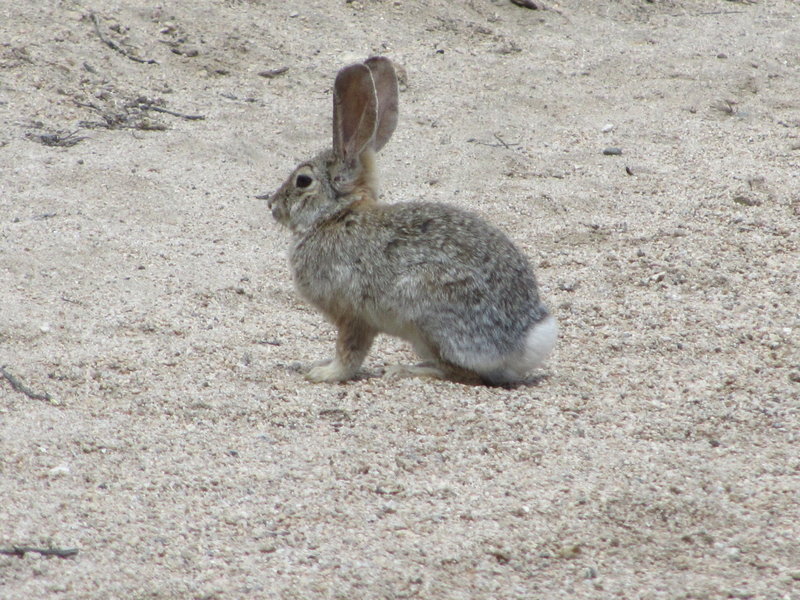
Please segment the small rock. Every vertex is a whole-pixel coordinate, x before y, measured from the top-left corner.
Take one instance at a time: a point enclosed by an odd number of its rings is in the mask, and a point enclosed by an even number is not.
[[[64,464],[51,468],[49,471],[49,475],[52,477],[59,477],[64,476],[70,474],[71,470],[69,466]]]
[[[580,544],[575,544],[562,547],[555,553],[559,558],[566,559],[572,559],[576,558],[581,555],[581,548]]]
[[[568,292],[572,292],[576,290],[579,286],[580,282],[573,280],[568,281],[562,281],[558,282],[557,286],[559,290]]]
[[[399,90],[402,92],[407,90],[409,84],[407,71],[402,65],[398,63],[394,63],[396,74],[398,81]]]
[[[608,133],[612,131],[615,127],[615,125],[610,123],[608,123],[601,128],[601,132],[604,133]]]
[[[170,50],[175,54],[187,57],[195,57],[199,56],[199,51],[197,48],[189,47],[175,47]]]
[[[545,7],[542,3],[535,0],[511,0],[512,4],[525,8],[533,10],[545,10]]]
[[[502,549],[495,549],[489,552],[489,554],[496,559],[498,563],[503,564],[508,564],[512,557],[510,553],[506,550]]]
[[[762,203],[760,199],[755,198],[741,194],[734,197],[733,201],[738,204],[751,207],[754,206],[758,206]]]
[[[723,100],[718,100],[711,104],[713,108],[723,113],[728,115],[732,115],[736,114],[738,110],[737,105],[737,101],[730,99],[721,99]]]
[[[278,68],[261,71],[258,74],[259,76],[270,79],[276,77],[285,73],[289,70],[289,66],[284,66]]]
[[[615,147],[608,147],[603,150],[603,155],[615,156],[622,155],[623,153],[621,148]]]
[[[741,551],[738,547],[727,547],[724,552],[727,558],[734,560],[739,560]]]
[[[378,494],[383,495],[395,495],[399,494],[404,491],[404,487],[400,484],[395,482],[385,482],[376,486],[374,491]]]

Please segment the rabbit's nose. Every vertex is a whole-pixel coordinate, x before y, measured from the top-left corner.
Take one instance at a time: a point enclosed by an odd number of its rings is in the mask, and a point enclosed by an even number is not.
[[[268,208],[272,210],[273,196],[273,195],[269,193],[264,193],[266,194],[256,195],[255,198],[261,200],[267,200],[268,202]]]

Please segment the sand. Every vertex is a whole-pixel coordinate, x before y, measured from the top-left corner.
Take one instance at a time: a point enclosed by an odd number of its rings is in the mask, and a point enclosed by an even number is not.
[[[63,2],[4,2],[0,8],[0,450],[0,549],[78,550],[68,557],[34,551],[0,555],[0,598],[197,598],[477,598],[800,599],[800,22],[798,2],[699,0],[544,1],[547,10],[528,10],[504,0],[345,1]],[[405,69],[397,133],[379,157],[384,201],[432,200],[469,208],[505,230],[529,256],[562,333],[556,350],[533,383],[511,389],[382,376],[387,366],[415,361],[408,345],[379,337],[358,380],[342,385],[310,384],[301,370],[332,355],[335,330],[296,296],[286,260],[289,237],[255,196],[277,188],[295,164],[329,143],[331,84],[339,67],[374,54],[388,55]]]

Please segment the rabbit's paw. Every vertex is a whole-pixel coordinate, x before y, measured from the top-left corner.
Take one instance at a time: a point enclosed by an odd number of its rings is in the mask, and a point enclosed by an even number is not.
[[[352,377],[352,373],[341,365],[336,359],[315,366],[310,369],[306,375],[307,379],[315,383],[332,382],[340,382],[348,380]]]

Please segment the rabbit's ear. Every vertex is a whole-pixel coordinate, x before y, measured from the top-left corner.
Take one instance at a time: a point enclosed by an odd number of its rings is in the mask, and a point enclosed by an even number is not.
[[[333,102],[333,149],[338,159],[350,169],[358,165],[358,157],[372,142],[376,130],[378,114],[378,102],[370,69],[362,64],[354,64],[340,70],[335,80]]]
[[[389,140],[396,127],[398,119],[398,82],[394,67],[391,61],[385,57],[376,56],[368,59],[364,63],[371,72],[376,92],[378,105],[377,126],[373,146],[375,151],[379,151]]]

